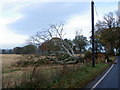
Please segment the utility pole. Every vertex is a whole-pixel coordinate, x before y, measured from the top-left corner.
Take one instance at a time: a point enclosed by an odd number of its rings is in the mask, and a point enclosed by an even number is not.
[[[92,0],[91,3],[91,15],[92,27],[92,67],[95,67],[95,58],[94,45],[94,1]]]

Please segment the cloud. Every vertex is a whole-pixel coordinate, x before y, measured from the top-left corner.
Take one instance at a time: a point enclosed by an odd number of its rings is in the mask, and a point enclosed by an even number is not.
[[[25,41],[28,37],[24,35],[16,34],[17,33],[11,32],[10,30],[7,29],[7,28],[2,28],[2,30],[0,30],[0,48],[11,48],[11,47],[15,47],[15,46],[23,45],[25,43]],[[2,31],[3,30],[3,31]]]
[[[1,0],[2,3],[0,3],[0,47],[14,47],[14,45],[19,45],[25,42],[25,39],[29,36],[34,35],[37,31],[43,29],[41,28],[46,28],[50,25],[48,24],[55,24],[61,22],[61,21],[66,22],[65,25],[65,32],[67,33],[65,37],[68,38],[72,39],[74,38],[76,29],[83,29],[82,34],[88,37],[88,39],[91,34],[90,32],[91,30],[91,16],[89,10],[90,12],[90,3],[88,2],[47,2],[40,2],[40,0],[17,0],[10,0],[12,1],[5,0]],[[107,10],[107,12],[113,9],[116,5],[116,2],[113,6],[113,3],[109,4],[104,3],[98,4],[100,3],[94,3],[97,5],[99,18],[102,18],[99,16],[102,16]],[[97,20],[95,15],[95,21]],[[107,4],[107,9],[106,7]]]
[[[23,44],[24,42],[25,44],[25,40],[27,39],[27,36],[15,33],[6,26],[6,25],[15,21],[21,18],[21,16],[19,16],[15,18],[0,18],[0,48],[9,48],[14,47],[18,45],[18,46]]]
[[[13,23],[18,20],[24,17],[23,16],[20,12],[19,14],[19,10],[25,6],[29,5],[27,4],[29,3],[25,4],[27,3],[21,4],[23,3],[19,3],[13,2],[15,3],[7,2],[2,2],[4,3],[0,3],[0,48],[12,48],[16,46],[22,45],[26,42],[24,41],[29,37],[22,34],[16,33],[11,29],[7,26],[11,23]]]
[[[58,22],[67,20],[72,14],[77,14],[79,9],[81,11],[78,13],[85,13],[87,8],[88,7],[84,8],[84,10],[79,7],[79,3],[32,3],[28,2],[29,3],[24,2],[20,3],[16,2],[5,2],[0,5],[0,11],[2,14],[0,13],[0,28],[1,26],[0,33],[0,47],[2,48],[6,48],[15,47],[16,45],[20,46],[18,45],[24,44],[26,39],[31,35],[32,35],[37,31],[42,28],[46,28],[49,24]],[[80,6],[82,7],[87,4],[80,3],[81,4]]]
[[[49,24],[56,23],[62,21],[66,21],[69,17],[69,16],[79,13],[81,13],[81,15],[84,13],[86,13],[89,7],[89,3],[64,3],[60,2],[62,3],[41,3],[31,4],[25,7],[19,11],[23,16],[24,17],[20,19],[13,23],[9,24],[9,28],[10,28],[16,32],[17,33],[25,34],[30,35],[32,33],[34,33],[39,30],[43,28],[46,28]]]
[[[82,30],[81,34],[82,34],[88,38],[90,37],[91,26],[90,15],[89,14],[85,15],[87,14],[84,15],[80,16],[82,15],[77,15],[71,16],[71,17],[67,22],[65,25],[65,33],[67,33],[65,37],[71,39],[72,39],[76,36],[75,35],[76,30],[80,30],[78,31]]]

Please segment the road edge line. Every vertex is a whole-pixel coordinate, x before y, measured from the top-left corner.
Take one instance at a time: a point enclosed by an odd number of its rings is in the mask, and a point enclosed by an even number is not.
[[[101,77],[101,79],[89,90],[93,90],[95,87],[96,89],[96,87],[104,78],[110,71],[113,67],[114,65],[113,63],[112,65],[109,69],[104,75],[105,76]],[[117,61],[116,59],[115,63]]]

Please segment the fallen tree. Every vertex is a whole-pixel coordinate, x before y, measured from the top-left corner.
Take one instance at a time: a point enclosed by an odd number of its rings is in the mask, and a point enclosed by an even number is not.
[[[34,45],[39,45],[40,50],[43,51],[42,54],[44,51],[44,56],[46,53],[46,60],[50,60],[63,65],[63,70],[67,71],[66,70],[67,64],[74,64],[81,60],[81,57],[76,56],[73,49],[74,47],[74,46],[73,42],[69,42],[65,40],[64,39],[64,34],[65,36],[64,29],[64,24],[59,24],[61,25],[50,25],[50,28],[48,29],[44,29],[36,33],[37,34],[33,36],[29,39],[29,43],[36,44]]]

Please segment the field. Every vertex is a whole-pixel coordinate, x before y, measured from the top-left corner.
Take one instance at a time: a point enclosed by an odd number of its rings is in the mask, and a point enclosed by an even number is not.
[[[16,62],[14,61],[18,59],[16,58],[18,58],[22,55],[14,54],[3,54],[1,55],[2,59],[2,66],[4,67],[5,66],[9,66],[14,62]]]
[[[11,66],[14,62],[15,64],[15,60],[16,61],[23,55],[15,54],[2,54],[2,71],[3,83],[3,87],[6,88],[10,86],[14,85],[14,83],[15,83],[21,79],[23,74],[26,73],[27,70],[27,74],[29,73],[33,73],[32,72],[34,68],[31,64],[31,66],[23,67],[19,67]],[[50,68],[52,72],[53,71],[59,69],[59,70],[64,66],[60,65],[42,65],[38,67],[37,66],[37,70],[44,72],[43,71],[46,73],[49,72]],[[72,67],[73,69],[74,65],[70,65],[67,67]]]
[[[22,56],[23,57],[22,55],[12,54],[3,54],[2,57],[2,66],[3,88],[18,87],[27,87],[25,86],[32,88],[30,87],[34,87],[39,86],[40,88],[49,87],[49,88],[56,87],[58,88],[63,87],[79,87],[77,88],[83,87],[90,81],[100,73],[106,68],[109,66],[106,64],[98,64],[94,70],[92,70],[92,69],[91,65],[86,66],[85,64],[81,63],[75,64],[71,64],[67,66],[68,72],[65,74],[62,73],[63,67],[63,65],[54,64],[50,65],[40,65],[40,66],[35,68],[33,65],[25,66],[27,67],[12,66],[12,64]],[[38,82],[39,82],[40,86],[35,83]],[[94,72],[91,72],[91,69],[92,71]],[[24,85],[21,84],[24,83]],[[31,78],[32,75],[32,80]],[[29,83],[27,82],[30,81]],[[68,82],[71,81],[73,82]],[[79,82],[79,86],[78,84]]]

